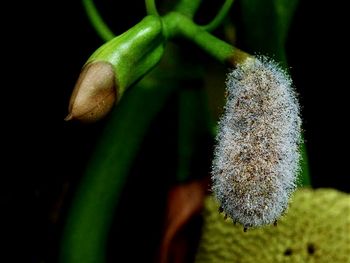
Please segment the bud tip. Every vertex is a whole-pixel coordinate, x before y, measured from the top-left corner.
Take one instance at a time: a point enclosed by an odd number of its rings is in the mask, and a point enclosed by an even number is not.
[[[72,94],[69,106],[69,113],[65,120],[67,121],[74,119],[84,122],[93,122],[105,117],[111,109],[117,100],[118,97],[116,81],[114,69],[110,63],[102,61],[95,62],[92,62],[88,64],[83,68]]]
[[[70,112],[64,119],[65,121],[69,121],[73,119],[73,116]]]

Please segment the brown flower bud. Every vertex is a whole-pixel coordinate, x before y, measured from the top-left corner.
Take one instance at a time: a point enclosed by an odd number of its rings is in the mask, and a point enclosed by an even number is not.
[[[110,63],[102,61],[88,63],[88,64],[84,66],[79,77],[72,94],[69,105],[69,114],[65,119],[66,121],[74,119],[84,122],[93,122],[98,120],[105,116],[110,110],[112,108],[118,97],[116,83],[115,73],[113,67]]]

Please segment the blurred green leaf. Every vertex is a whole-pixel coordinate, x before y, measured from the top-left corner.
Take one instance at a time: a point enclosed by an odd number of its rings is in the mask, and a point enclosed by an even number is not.
[[[198,79],[197,81],[187,82],[184,88],[179,91],[179,116],[178,123],[179,127],[178,134],[178,172],[177,179],[182,183],[199,175],[203,171],[198,167],[193,168],[195,158],[199,159],[206,153],[203,153],[203,145],[210,135],[209,115],[207,105],[206,97],[203,89],[199,88],[202,84]],[[207,176],[206,172],[200,176]],[[206,166],[203,162],[201,166]],[[198,152],[200,148],[201,152],[199,154]]]
[[[288,32],[293,16],[298,4],[298,0],[241,0],[241,6],[242,18],[244,26],[244,35],[245,43],[250,51],[265,54],[273,57],[286,66],[285,42],[286,43]]]

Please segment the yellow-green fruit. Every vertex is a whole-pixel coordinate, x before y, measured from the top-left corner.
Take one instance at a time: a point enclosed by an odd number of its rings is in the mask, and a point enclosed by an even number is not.
[[[228,263],[286,262],[345,263],[350,262],[350,195],[333,189],[320,189],[316,190],[306,189],[300,189],[295,192],[286,215],[280,218],[277,226],[268,226],[249,230],[245,233],[240,225],[235,226],[230,219],[225,220],[223,215],[218,212],[219,205],[211,195],[206,199],[203,213],[204,219],[202,235],[196,257],[195,263],[219,263],[223,262]]]

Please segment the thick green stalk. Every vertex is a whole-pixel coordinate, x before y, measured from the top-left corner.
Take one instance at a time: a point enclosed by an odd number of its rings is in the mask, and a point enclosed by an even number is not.
[[[163,17],[164,33],[167,38],[183,37],[194,43],[214,58],[219,61],[230,66],[233,66],[243,61],[247,58],[252,56],[248,54],[219,39],[206,31],[199,26],[195,24],[192,20],[185,16],[179,13],[172,12]]]
[[[140,144],[152,120],[161,109],[174,87],[167,82],[148,82],[144,80],[132,89],[123,99],[113,113],[96,149],[90,161],[71,207],[68,215],[62,243],[61,263],[101,263],[106,262],[105,258],[108,236],[112,223],[113,213],[131,166]]]

